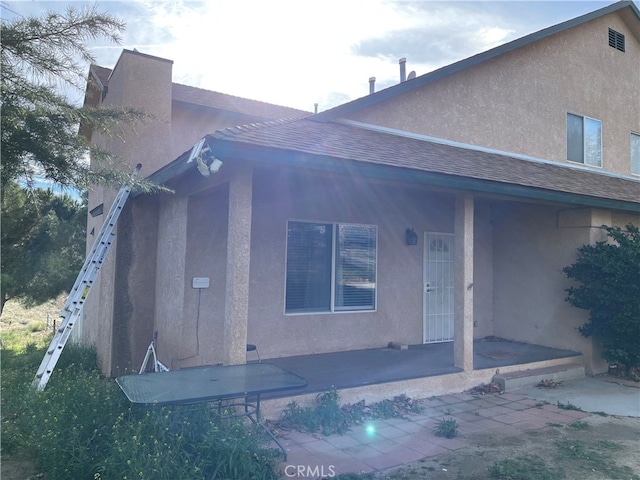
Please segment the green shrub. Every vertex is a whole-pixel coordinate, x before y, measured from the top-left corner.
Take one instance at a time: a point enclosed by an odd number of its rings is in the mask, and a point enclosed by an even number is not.
[[[339,395],[337,390],[333,389],[328,392],[320,394],[317,397],[319,405],[316,409],[316,414],[319,418],[320,423],[322,427],[322,432],[324,435],[341,434],[349,430],[349,417],[341,410],[339,403]]]
[[[73,363],[64,368],[57,368],[44,391],[32,394],[29,400],[29,408],[31,415],[31,437],[35,447],[36,461],[41,470],[47,474],[47,478],[59,479],[68,478],[85,478],[97,472],[97,463],[108,451],[112,442],[110,427],[119,412],[128,408],[123,397],[114,382],[108,382],[95,370],[85,371]]]
[[[435,435],[439,437],[444,437],[450,439],[456,437],[458,434],[458,426],[457,421],[453,418],[448,418],[439,420],[436,425],[434,431]]]
[[[20,448],[28,448],[31,444],[28,433],[30,432],[28,412],[28,404],[25,399],[28,399],[31,394],[30,385],[43,354],[45,350],[36,348],[34,344],[28,343],[24,348],[20,347],[20,354],[10,349],[2,349],[2,356],[1,386],[2,424],[1,447],[3,453],[11,453]]]
[[[361,424],[369,420],[402,417],[410,413],[421,413],[423,409],[419,403],[404,395],[395,396],[393,400],[387,399],[367,406],[363,400],[354,404],[339,405],[339,393],[335,389],[316,395],[316,407],[302,407],[294,401],[288,404],[282,414],[282,418],[277,422],[280,427],[286,429],[292,429],[312,433],[321,433],[325,435],[342,434],[349,430],[352,426]]]
[[[563,269],[567,277],[578,282],[578,286],[573,286],[567,289],[567,301],[575,307],[590,311],[589,321],[578,329],[586,337],[593,336],[601,341],[604,348],[603,357],[611,363],[623,365],[627,371],[640,366],[640,230],[629,223],[624,230],[618,227],[601,226],[608,234],[610,242],[598,242],[594,245],[585,245],[579,248],[577,262]]]
[[[264,432],[238,419],[222,420],[206,405],[188,408],[132,408],[113,380],[102,377],[97,368],[95,350],[70,344],[65,349],[45,389],[37,393],[31,389],[31,383],[45,350],[29,346],[20,354],[3,349],[2,378],[2,447],[4,453],[21,449],[32,452],[38,467],[47,480],[89,479],[116,480],[139,478],[201,480],[208,479],[277,479],[278,474],[274,457],[279,451],[264,448],[266,440]]]
[[[339,394],[335,389],[331,389],[330,391],[318,394],[316,398],[317,404],[315,408],[307,407],[301,407],[295,402],[291,402],[283,412],[282,417],[279,423],[283,428],[289,428],[314,433],[319,432],[325,435],[340,434],[345,433],[356,420],[353,415],[349,415],[343,410],[339,404]]]
[[[274,457],[280,453],[260,447],[264,439],[260,431],[248,428],[240,419],[221,419],[207,404],[187,407],[136,408],[130,409],[118,417],[112,428],[113,444],[95,479],[113,480],[125,478],[147,478],[172,480],[178,478],[186,480],[211,479],[278,479]]]
[[[557,401],[557,407],[564,410],[583,411],[581,408],[575,405],[570,402],[565,403],[567,404]]]

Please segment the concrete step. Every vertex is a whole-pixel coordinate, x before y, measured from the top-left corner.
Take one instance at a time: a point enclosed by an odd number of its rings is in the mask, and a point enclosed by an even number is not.
[[[543,380],[551,380],[555,382],[559,382],[577,379],[585,377],[585,369],[583,364],[572,363],[574,364],[568,364],[542,368],[499,374],[494,376],[493,381],[497,383],[503,391],[511,391],[519,389],[538,385]]]

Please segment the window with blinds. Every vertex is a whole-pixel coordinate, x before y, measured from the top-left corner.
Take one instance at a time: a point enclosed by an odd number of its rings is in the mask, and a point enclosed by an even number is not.
[[[287,252],[285,313],[325,312],[375,310],[376,298],[377,227],[369,225],[339,224],[289,221],[287,232]]]

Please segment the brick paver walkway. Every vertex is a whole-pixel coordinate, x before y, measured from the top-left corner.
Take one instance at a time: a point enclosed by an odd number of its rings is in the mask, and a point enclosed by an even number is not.
[[[554,405],[544,404],[517,394],[491,394],[480,396],[456,394],[421,401],[425,408],[421,414],[399,419],[377,420],[371,423],[354,427],[348,434],[323,437],[295,432],[287,432],[285,437],[281,440],[288,452],[288,460],[281,465],[286,478],[314,478],[350,472],[371,472],[388,469],[429,457],[454,451],[469,446],[468,436],[475,433],[498,433],[508,436],[520,435],[527,430],[543,428],[551,424],[568,424],[591,414],[585,412],[561,409]],[[438,437],[434,434],[435,425],[444,418],[455,418],[460,436],[450,439]]]

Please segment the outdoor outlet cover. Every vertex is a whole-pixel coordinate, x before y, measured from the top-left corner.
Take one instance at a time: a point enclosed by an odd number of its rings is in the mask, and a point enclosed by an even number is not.
[[[210,284],[210,280],[209,277],[194,277],[192,281],[192,286],[194,289],[198,289],[209,288]]]

